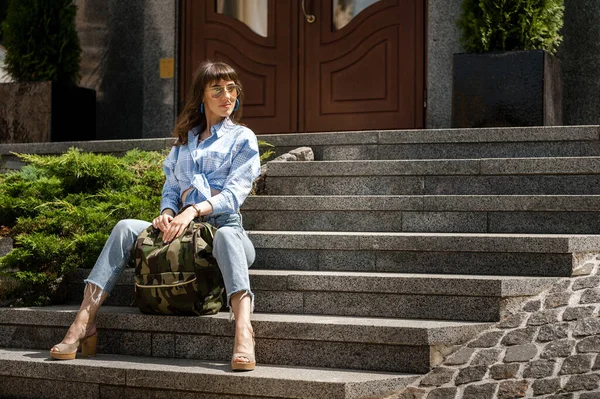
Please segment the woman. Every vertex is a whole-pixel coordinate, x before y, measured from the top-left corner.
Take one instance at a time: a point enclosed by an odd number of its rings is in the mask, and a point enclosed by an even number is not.
[[[242,226],[239,208],[251,190],[253,181],[261,174],[257,138],[250,129],[235,123],[235,114],[240,105],[241,86],[236,72],[227,63],[204,61],[194,75],[190,97],[177,121],[173,134],[178,139],[163,164],[166,180],[162,192],[161,213],[151,224],[163,232],[163,240],[167,242],[180,235],[194,218],[201,217],[218,228],[213,241],[213,253],[222,272],[227,293],[227,302],[235,320],[234,354],[231,363],[233,370],[252,370],[255,366],[253,331],[249,318],[254,306],[254,296],[250,289],[248,271],[255,258],[254,248]],[[138,234],[149,226],[149,222],[138,220],[121,220],[114,228],[88,278],[82,303],[74,322],[61,343],[51,349],[50,356],[57,359],[74,359],[78,346],[82,345],[82,355],[95,356],[96,336],[95,318],[99,308],[116,283],[128,259],[130,250]]]

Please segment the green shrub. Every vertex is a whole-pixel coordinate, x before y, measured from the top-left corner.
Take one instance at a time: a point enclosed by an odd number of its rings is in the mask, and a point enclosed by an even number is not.
[[[562,40],[559,32],[563,25],[564,5],[564,0],[463,0],[461,15],[457,23],[461,33],[460,41],[465,51],[470,52],[483,52],[542,49],[555,54]]]
[[[37,306],[59,303],[64,300],[65,290],[64,276],[79,268],[92,268],[115,224],[120,220],[129,218],[151,220],[158,215],[164,178],[162,164],[167,152],[131,150],[122,157],[86,153],[72,147],[64,154],[57,156],[14,154],[28,163],[19,171],[0,175],[0,235],[13,238],[15,245],[10,253],[0,259],[0,302],[10,303],[15,306]],[[273,147],[265,142],[261,142],[260,147]],[[260,157],[263,163],[272,153]]]
[[[74,148],[59,156],[17,155],[28,164],[19,171],[0,176],[0,226],[8,227],[8,234],[15,242],[14,249],[0,260],[0,271],[16,283],[3,299],[13,300],[15,305],[44,305],[61,302],[64,292],[64,276],[79,267],[92,268],[111,230],[119,220],[127,218],[150,220],[156,216],[159,209],[164,175],[161,167],[166,153],[130,151],[123,157],[85,153]]]
[[[6,70],[16,81],[51,81],[63,84],[76,85],[79,79],[79,66],[81,55],[81,48],[75,25],[75,20],[77,7],[72,0],[11,0],[8,6],[4,28],[3,40],[7,51],[6,60]]]
[[[275,147],[271,144],[267,142],[262,140],[258,140],[259,148],[266,148],[268,149],[262,151],[260,158],[261,164],[262,164],[268,160],[269,158],[275,154],[275,150],[270,149]]]

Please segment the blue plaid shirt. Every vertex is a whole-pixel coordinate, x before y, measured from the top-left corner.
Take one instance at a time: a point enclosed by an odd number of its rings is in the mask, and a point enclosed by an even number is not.
[[[172,209],[175,213],[184,206],[190,205],[208,200],[214,209],[212,214],[229,213],[237,213],[239,209],[251,190],[253,181],[260,175],[260,165],[258,144],[255,134],[246,127],[235,124],[228,118],[211,128],[211,135],[198,145],[199,127],[194,128],[188,132],[188,145],[174,146],[162,165],[166,176],[166,180],[163,187],[161,205],[161,213],[168,208]],[[181,194],[189,187],[193,187],[186,196],[184,205],[181,200]],[[217,195],[211,197],[211,189],[222,191]]]

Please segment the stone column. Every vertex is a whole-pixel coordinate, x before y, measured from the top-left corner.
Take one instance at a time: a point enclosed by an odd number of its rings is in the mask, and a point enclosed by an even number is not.
[[[571,125],[600,124],[600,0],[565,0],[565,12],[564,25],[561,33],[564,39],[557,55],[561,62],[563,77],[564,109],[564,124]]]
[[[452,54],[462,51],[458,41],[459,32],[455,22],[459,16],[462,0],[429,0],[428,5],[429,10],[428,23],[428,38],[427,95],[427,113],[426,128],[434,129],[439,128],[449,128],[451,124],[452,84]]]
[[[174,124],[176,87],[175,78],[161,79],[159,72],[160,58],[176,58],[176,20],[177,0],[111,0],[107,1],[85,0],[75,0],[78,7],[77,25],[82,47],[81,86],[95,89],[97,96],[97,139],[110,139],[152,138],[169,136]]]

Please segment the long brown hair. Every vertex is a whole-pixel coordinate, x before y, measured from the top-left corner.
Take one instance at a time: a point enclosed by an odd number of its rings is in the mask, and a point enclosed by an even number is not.
[[[240,91],[237,98],[240,99],[240,109],[231,113],[230,118],[235,124],[237,116],[241,115],[241,101],[242,87],[236,72],[231,66],[223,62],[215,62],[210,60],[206,60],[201,63],[194,74],[189,94],[182,111],[178,117],[172,135],[177,138],[175,145],[183,145],[187,144],[188,138],[188,131],[197,126],[200,126],[199,135],[206,129],[207,123],[205,113],[200,113],[200,107],[203,99],[205,88],[211,83],[223,80],[232,81],[240,87]]]

